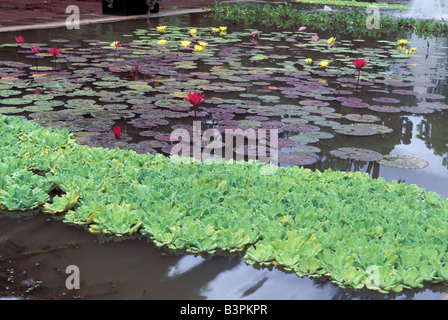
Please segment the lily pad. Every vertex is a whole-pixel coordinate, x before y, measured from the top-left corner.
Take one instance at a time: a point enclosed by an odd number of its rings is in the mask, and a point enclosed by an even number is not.
[[[361,148],[347,147],[343,147],[335,150],[330,151],[330,154],[336,157],[343,159],[349,159],[357,161],[377,161],[382,159],[383,158],[382,154],[379,153],[371,150]]]
[[[376,161],[382,165],[391,167],[407,169],[417,169],[424,168],[428,166],[428,162],[422,159],[405,155],[386,155],[381,158],[383,159]]]
[[[364,115],[358,114],[348,114],[343,117],[351,121],[358,122],[367,122],[365,123],[376,122],[381,121],[381,118],[378,117],[373,115],[365,114]]]
[[[317,158],[307,153],[296,152],[293,152],[289,153],[279,153],[278,155],[278,159],[279,163],[284,164],[296,166],[301,166],[310,165],[315,163],[319,160]]]

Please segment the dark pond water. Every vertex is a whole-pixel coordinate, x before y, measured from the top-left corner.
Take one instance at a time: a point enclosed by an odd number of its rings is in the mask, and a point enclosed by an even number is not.
[[[203,127],[275,128],[280,131],[280,151],[286,160],[279,165],[305,165],[311,169],[357,170],[390,180],[399,180],[448,197],[447,61],[448,48],[447,39],[423,39],[411,34],[387,34],[355,35],[339,30],[316,30],[309,26],[303,31],[257,25],[227,24],[226,35],[209,31],[225,24],[202,14],[83,26],[79,30],[55,29],[28,31],[17,34],[0,33],[0,75],[1,113],[26,117],[44,126],[72,130],[80,143],[94,146],[132,148],[139,152],[168,153],[170,143],[165,138],[175,127],[192,125],[193,111],[182,99],[184,92],[201,90],[208,100],[198,108]],[[238,256],[221,256],[203,257],[166,252],[141,239],[130,239],[116,242],[98,238],[82,229],[68,226],[54,218],[40,214],[3,213],[0,217],[0,242],[1,262],[0,297],[51,299],[389,299],[445,299],[446,285],[429,285],[421,290],[406,291],[402,294],[384,295],[362,290],[344,290],[325,279],[303,279],[276,269],[255,269]],[[70,291],[65,288],[65,267],[73,264],[81,268],[81,290]],[[407,156],[404,169],[393,163],[373,162],[369,156],[378,153],[383,156],[394,155]],[[361,72],[360,92],[355,92],[357,73],[351,62],[355,58],[364,58],[371,63]],[[198,53],[180,46],[180,41],[188,39],[195,43],[199,40],[208,42],[208,46]],[[357,148],[352,160],[335,153],[339,148]],[[112,128],[118,125],[127,131],[119,141],[113,137]],[[51,47],[64,49],[55,61],[46,52]],[[20,48],[12,45],[19,34],[28,43]],[[406,50],[397,50],[397,39],[407,39]],[[30,44],[39,46],[43,55],[32,55]],[[337,36],[335,47],[329,49],[326,40]],[[114,40],[123,44],[115,51],[108,46]],[[192,37],[188,32],[191,27],[198,27],[198,37]],[[167,25],[167,33],[160,33],[154,27]],[[321,60],[329,60],[328,68],[318,66]],[[309,40],[316,34],[321,38],[317,43]],[[355,135],[345,125],[356,125]],[[313,65],[306,65],[305,58],[313,58]],[[259,29],[259,36],[254,38],[250,33]],[[159,39],[167,39],[167,45],[158,44]],[[132,72],[137,61],[139,73]],[[414,46],[417,51],[406,54]]]

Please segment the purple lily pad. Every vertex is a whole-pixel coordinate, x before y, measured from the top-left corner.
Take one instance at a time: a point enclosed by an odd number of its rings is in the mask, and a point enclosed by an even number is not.
[[[315,163],[319,160],[317,158],[311,155],[306,153],[297,152],[294,152],[290,153],[279,153],[278,156],[278,161],[281,163],[295,166],[299,166],[310,165]]]
[[[351,102],[347,101],[342,103],[342,106],[353,108],[368,108],[370,105],[364,102]]]
[[[162,119],[151,119],[137,118],[139,119],[134,119],[128,122],[130,124],[137,128],[148,128],[164,125],[166,125],[170,123],[166,120]]]
[[[399,109],[398,107],[385,105],[385,106],[372,105],[367,108],[370,110],[379,112],[390,113],[397,113],[401,111],[400,107]]]
[[[400,107],[401,110],[405,112],[416,114],[429,114],[434,112],[435,110],[433,109],[421,106],[403,106],[405,107]]]
[[[306,124],[287,124],[283,126],[283,129],[286,131],[297,132],[304,132],[302,133],[309,132],[313,132],[318,131],[321,129],[317,126]]]
[[[372,100],[376,102],[385,103],[387,104],[398,103],[400,102],[400,100],[392,98],[382,97],[378,98],[373,98]]]
[[[426,99],[441,100],[446,98],[446,97],[440,94],[433,94],[429,93],[425,93],[423,94],[419,94],[418,96]]]

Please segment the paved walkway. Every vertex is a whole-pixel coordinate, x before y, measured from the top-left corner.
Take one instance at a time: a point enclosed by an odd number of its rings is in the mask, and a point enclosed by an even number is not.
[[[197,7],[193,8],[169,8],[161,10],[158,14],[126,16],[122,16],[99,14],[88,14],[80,15],[80,25],[95,23],[99,23],[116,22],[120,21],[140,19],[155,18],[173,15],[177,15],[202,12],[211,11],[212,9],[205,7]],[[37,19],[6,21],[0,21],[0,32],[11,32],[24,30],[39,29],[63,27],[66,25],[66,21],[69,15],[67,13],[67,16]]]

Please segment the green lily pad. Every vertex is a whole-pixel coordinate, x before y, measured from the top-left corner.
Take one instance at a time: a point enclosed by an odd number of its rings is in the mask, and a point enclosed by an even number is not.
[[[331,154],[336,157],[343,159],[349,159],[359,161],[377,161],[382,159],[383,158],[382,154],[379,153],[371,150],[360,148],[347,147],[343,147],[335,150],[330,151],[330,155]]]
[[[405,155],[385,155],[381,160],[377,161],[380,164],[385,166],[398,168],[409,169],[417,169],[424,168],[428,166],[428,162],[422,159]]]

